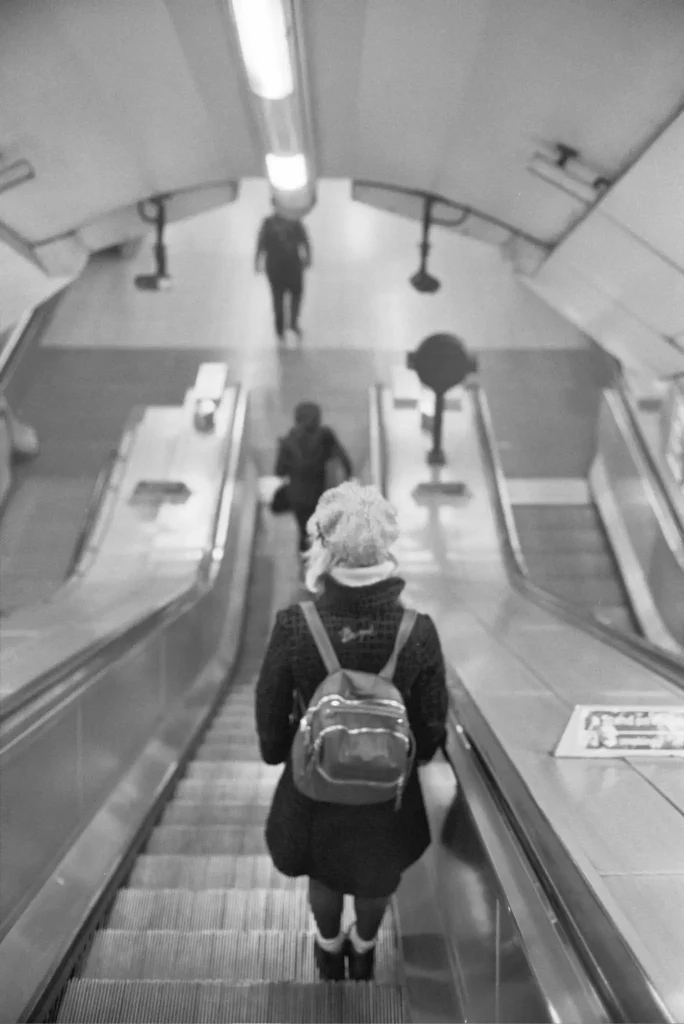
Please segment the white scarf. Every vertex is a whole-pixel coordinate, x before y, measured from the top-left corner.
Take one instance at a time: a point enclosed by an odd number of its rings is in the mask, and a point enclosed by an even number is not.
[[[330,570],[330,576],[343,586],[352,587],[362,587],[369,586],[390,578],[397,573],[397,564],[390,559],[378,565],[359,568],[352,568],[336,566]]]

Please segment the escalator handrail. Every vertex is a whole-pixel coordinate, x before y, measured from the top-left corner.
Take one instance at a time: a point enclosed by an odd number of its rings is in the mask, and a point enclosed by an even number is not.
[[[684,517],[663,477],[663,469],[645,438],[633,405],[633,400],[629,393],[628,386],[623,378],[618,378],[616,387],[611,392],[618,399],[626,423],[624,424],[630,432],[629,439],[646,465],[651,484],[658,498],[666,508],[669,518],[676,527],[680,536],[684,542]]]
[[[370,391],[370,461],[371,479],[385,497],[388,492],[388,470],[386,453],[387,447],[386,430],[382,407],[383,386],[377,383]]]
[[[119,449],[111,449],[106,458],[98,474],[83,520],[69,563],[66,575],[67,579],[73,576],[90,541],[95,524],[101,510],[103,498],[108,489],[115,466],[120,462],[120,456]]]
[[[109,490],[115,468],[125,462],[128,455],[130,442],[134,433],[142,418],[143,407],[136,407],[129,416],[118,448],[110,450],[100,470],[88,503],[81,528],[71,557],[65,579],[69,579],[81,570],[80,563],[92,539],[94,531],[100,516],[105,496]]]
[[[63,684],[79,686],[88,678],[96,676],[101,669],[122,657],[135,645],[186,612],[211,582],[211,569],[221,547],[217,535],[227,517],[224,506],[232,500],[247,419],[247,391],[238,385],[232,413],[229,454],[223,469],[217,505],[208,542],[199,564],[196,580],[186,592],[132,624],[95,641],[35,678],[31,683],[3,699],[0,709],[0,725],[4,723],[49,691]]]
[[[13,329],[5,345],[0,353],[0,390],[6,388],[25,349],[37,336],[56,308],[62,296],[62,292],[58,291],[36,306],[24,313]]]
[[[541,587],[530,579],[523,555],[508,494],[505,478],[498,453],[491,417],[484,390],[474,381],[467,386],[473,396],[481,451],[484,456],[484,466],[498,528],[504,560],[511,583],[516,590],[550,613],[585,632],[624,655],[638,662],[650,671],[662,676],[679,688],[684,689],[684,658],[659,647],[642,637],[629,635],[601,622]]]
[[[612,414],[617,427],[632,459],[641,475],[650,509],[658,525],[660,534],[679,569],[684,575],[684,542],[679,519],[665,494],[663,482],[659,475],[654,475],[627,416],[627,410],[621,395],[616,390],[607,390],[605,394],[605,400]]]
[[[507,752],[503,748],[486,717],[456,673],[450,667],[449,674],[455,709],[454,719],[463,723],[465,733],[484,769],[491,789],[520,844],[540,885],[550,901],[593,985],[616,1021],[675,1023],[672,1015],[660,996],[645,967],[638,959],[589,880],[591,865],[579,864],[544,814]],[[450,721],[449,729],[457,726]]]

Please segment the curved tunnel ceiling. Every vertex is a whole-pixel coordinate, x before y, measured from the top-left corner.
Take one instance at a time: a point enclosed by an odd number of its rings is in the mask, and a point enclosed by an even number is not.
[[[302,0],[303,15],[319,174],[424,189],[470,206],[545,242],[554,242],[578,214],[577,204],[527,172],[526,164],[540,141],[575,145],[586,161],[612,179],[627,167],[679,105],[684,93],[684,4],[662,0],[409,0]],[[35,167],[36,179],[0,195],[0,221],[32,244],[66,234],[149,195],[262,175],[263,164],[222,0],[4,0],[0,8],[0,163],[26,157]]]
[[[231,43],[222,0],[25,0],[4,0],[0,10],[0,153],[8,160],[17,154],[28,159],[36,169],[36,180],[0,195],[0,220],[31,243],[54,238],[151,195],[234,180],[260,174],[263,162],[247,113],[239,67]]]

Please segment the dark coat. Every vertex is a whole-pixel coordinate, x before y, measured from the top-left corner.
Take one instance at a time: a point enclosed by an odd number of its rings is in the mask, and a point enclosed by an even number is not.
[[[275,468],[275,476],[289,478],[288,491],[288,503],[294,511],[300,510],[304,513],[312,514],[321,496],[326,489],[326,465],[332,458],[339,458],[348,477],[352,476],[352,464],[346,451],[333,430],[326,426],[320,426],[308,431],[298,431],[295,427],[280,443]]]
[[[397,812],[393,802],[364,806],[337,805],[312,801],[295,789],[289,756],[294,729],[290,721],[295,687],[308,703],[327,673],[299,607],[294,605],[278,613],[257,686],[256,717],[262,757],[267,764],[286,764],[276,790],[266,827],[266,841],[277,870],[290,877],[305,875],[315,878],[336,891],[366,897],[388,896],[396,890],[402,873],[423,854],[430,842],[430,832],[415,766],[405,789],[401,807]],[[328,577],[324,594],[315,601],[342,667],[374,673],[381,671],[390,657],[403,611],[398,597],[406,584],[396,578],[361,588],[345,587]],[[444,741],[448,703],[443,656],[435,627],[429,615],[420,614],[398,662],[394,683],[404,696],[416,746],[417,762],[428,762]]]
[[[263,221],[258,235],[257,252],[265,254],[266,272],[269,278],[284,284],[300,286],[304,269],[310,262],[310,243],[307,231],[301,221],[289,219],[273,213]]]

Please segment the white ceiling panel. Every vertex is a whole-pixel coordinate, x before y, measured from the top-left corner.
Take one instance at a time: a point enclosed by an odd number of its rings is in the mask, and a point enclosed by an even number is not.
[[[667,258],[684,274],[684,113],[680,115],[607,196],[600,207],[601,214],[613,218],[654,250]]]
[[[643,323],[668,337],[684,330],[684,275],[617,224],[596,212],[584,221],[556,251],[556,255],[591,279],[603,293],[615,299],[618,304],[629,310]]]
[[[317,170],[320,175],[335,177],[334,168],[348,167],[355,161],[355,155],[350,148],[356,139],[357,95],[363,55],[363,42],[366,29],[367,0],[355,0],[351,2],[328,2],[305,3],[303,8],[305,40],[316,144]],[[351,177],[346,171],[341,177]]]

